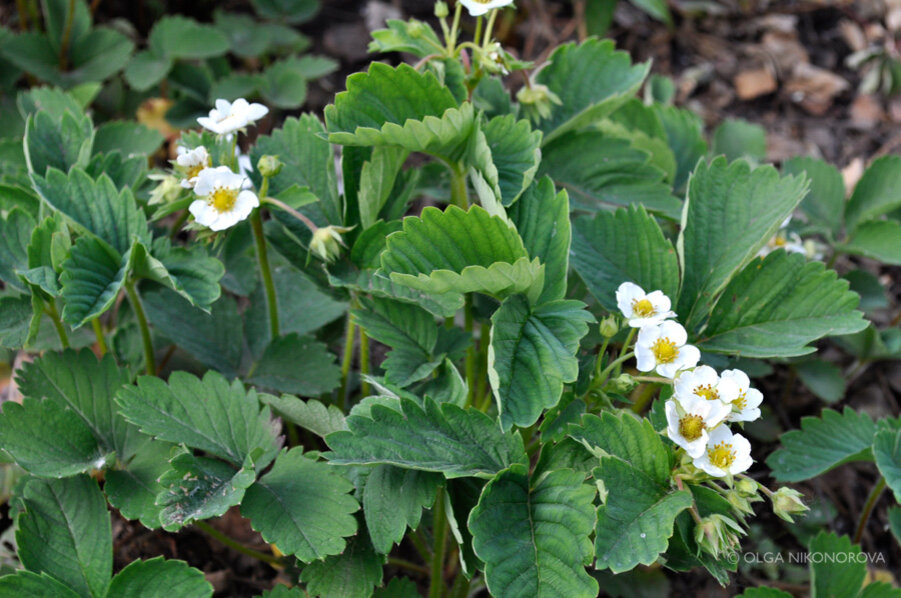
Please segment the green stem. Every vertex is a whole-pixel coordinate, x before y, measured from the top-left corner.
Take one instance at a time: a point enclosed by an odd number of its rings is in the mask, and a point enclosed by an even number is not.
[[[105,355],[108,351],[107,345],[99,318],[94,318],[92,321],[92,326],[97,340],[98,348],[99,352],[101,356]]]
[[[429,569],[422,565],[403,559],[395,557],[389,557],[386,564],[406,569],[415,572],[427,575],[429,573]]]
[[[444,567],[445,547],[448,529],[446,518],[444,488],[439,486],[436,496],[433,512],[434,545],[431,562],[431,573],[429,598],[441,598],[446,588],[443,575]]]
[[[142,302],[135,288],[135,283],[130,281],[125,287],[130,303],[138,321],[142,339],[146,366],[146,372],[148,375],[155,376],[157,372],[151,334],[149,328],[148,323]]]
[[[619,354],[618,361],[628,351],[637,332],[638,328],[631,328],[623,345]],[[617,374],[621,373],[619,367],[617,370]]]
[[[473,45],[476,45],[480,39],[483,31],[484,19],[481,14],[477,19],[475,31],[473,38]]]
[[[469,593],[471,581],[467,579],[464,575],[457,575],[451,590],[451,598],[466,598]]]
[[[27,8],[24,0],[16,0],[16,4],[19,18],[19,29],[24,32],[28,30],[28,17]]]
[[[195,521],[194,526],[216,540],[240,553],[275,566],[284,564],[282,560],[274,555],[261,552],[245,546],[211,526],[204,521]]]
[[[650,401],[653,397],[657,389],[657,385],[653,383],[649,383],[642,387],[637,397],[632,406],[632,411],[639,414],[643,412]]]
[[[466,210],[469,206],[467,186],[465,172],[462,167],[458,165],[451,166],[451,204]]]
[[[853,544],[860,544],[862,536],[875,505],[886,487],[887,483],[885,477],[880,477],[879,481],[876,483],[867,499],[863,510],[860,516],[853,540]]]
[[[46,311],[50,317],[53,323],[63,348],[65,349],[70,347],[70,343],[69,338],[54,301],[52,301],[46,304]]]
[[[61,71],[65,71],[68,64],[68,55],[71,38],[75,9],[75,0],[69,0],[69,5],[59,53],[59,66]]]
[[[592,391],[603,386],[612,371],[626,361],[634,356],[634,352],[630,352],[624,355],[621,355],[607,366],[592,382],[588,392]]]
[[[431,551],[428,546],[426,540],[421,531],[421,528],[413,531],[408,534],[408,538],[423,561],[430,562],[431,558]]]
[[[337,399],[339,408],[344,412],[346,405],[346,398],[349,375],[353,359],[353,354],[356,326],[350,311],[348,311],[343,356],[341,370],[341,376]]]
[[[448,46],[447,51],[449,56],[454,56],[454,54],[459,32],[459,25],[463,7],[461,2],[458,1],[456,4],[454,17],[451,28],[450,34],[448,37]]]
[[[485,32],[482,44],[483,48],[487,48],[492,36],[494,26],[499,10],[497,9],[493,9],[489,16],[488,23],[485,29]]]
[[[263,228],[261,209],[257,208],[251,215],[251,224],[256,247],[256,251],[261,274],[265,290],[269,319],[271,340],[274,340],[280,336],[279,329],[279,317],[276,291],[272,275]],[[263,188],[267,187],[268,179],[264,178]]]
[[[468,390],[466,406],[472,405],[477,391],[476,384],[478,356],[477,349],[474,339],[472,339],[467,347],[465,372]],[[473,294],[468,292],[465,296],[464,313],[464,326],[466,331],[472,335],[474,326],[473,305]]]
[[[319,227],[309,218],[300,212],[292,208],[283,202],[271,197],[261,197],[260,199],[261,203],[266,203],[274,205],[287,212],[302,222],[309,229],[311,233],[315,233]]]
[[[490,345],[491,333],[491,321],[488,320],[480,325],[480,340],[478,362],[478,374],[476,386],[477,391],[474,397],[480,397],[484,395],[487,387],[488,359],[488,353]]]
[[[359,353],[361,378],[370,373],[370,346],[369,337],[361,327],[360,329],[360,346]],[[371,385],[364,378],[361,384],[361,396],[364,397],[368,396],[371,392]]]

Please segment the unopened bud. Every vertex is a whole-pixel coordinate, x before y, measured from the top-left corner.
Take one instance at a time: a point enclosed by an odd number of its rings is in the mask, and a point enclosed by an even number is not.
[[[759,485],[756,481],[748,478],[740,478],[735,485],[735,489],[741,496],[746,498],[758,495]]]
[[[732,519],[719,514],[714,514],[702,519],[695,527],[695,540],[699,547],[704,551],[716,557],[721,554],[733,551],[739,544],[739,536],[746,534],[739,524]]]
[[[283,169],[283,163],[279,160],[278,156],[270,155],[263,155],[258,162],[257,168],[261,175],[264,177],[270,178],[276,176]]]
[[[637,386],[637,383],[631,375],[624,373],[609,380],[606,384],[604,388],[606,391],[620,394],[626,394]]]
[[[327,263],[332,263],[340,257],[342,251],[342,247],[346,247],[341,235],[351,230],[352,227],[330,226],[319,228],[314,232],[310,245],[310,251],[315,255]]]
[[[753,514],[753,509],[751,506],[752,500],[744,496],[739,492],[734,489],[726,492],[725,497],[735,512],[740,516]]]
[[[449,14],[449,9],[447,4],[443,1],[439,0],[435,5],[434,12],[435,16],[440,19],[446,18]]]
[[[411,20],[407,25],[407,34],[414,39],[418,39],[422,37],[424,32],[424,27],[421,21],[415,20]]]
[[[611,315],[601,320],[599,327],[600,334],[605,338],[611,338],[616,335],[620,328],[619,324],[616,317]]]
[[[792,516],[802,514],[810,509],[802,502],[802,494],[796,490],[786,487],[782,487],[776,492],[772,494],[771,498],[773,506],[773,512],[781,518],[789,522],[794,522]]]
[[[531,120],[536,121],[549,118],[551,114],[552,106],[562,104],[561,99],[545,85],[533,84],[530,86],[526,86],[520,89],[517,93],[517,100],[525,113]]]

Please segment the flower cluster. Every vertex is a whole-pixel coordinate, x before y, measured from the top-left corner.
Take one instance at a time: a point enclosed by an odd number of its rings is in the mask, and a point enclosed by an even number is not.
[[[676,315],[671,309],[671,300],[659,290],[647,293],[637,285],[626,281],[616,291],[617,305],[630,326],[639,329],[635,350],[638,370],[645,372],[655,371],[661,376],[673,379],[674,393],[665,405],[667,424],[666,435],[692,458],[694,466],[715,477],[733,475],[746,471],[753,461],[750,455],[750,444],[746,438],[731,431],[728,423],[753,421],[759,417],[762,394],[751,386],[747,374],[737,369],[723,371],[720,375],[711,366],[699,365],[700,351],[687,343],[687,332],[681,325],[672,320]]]

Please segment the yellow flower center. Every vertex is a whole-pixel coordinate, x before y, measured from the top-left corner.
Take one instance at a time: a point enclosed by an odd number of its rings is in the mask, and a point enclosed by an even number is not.
[[[787,243],[787,238],[781,234],[777,234],[772,241],[772,245],[777,248],[784,247]]]
[[[746,406],[746,392],[743,392],[733,401],[732,405],[740,411],[744,410]]]
[[[708,449],[708,457],[711,463],[718,468],[723,470],[727,470],[735,460],[736,454],[731,444],[727,444],[726,442],[720,442],[712,448]]]
[[[640,317],[649,317],[655,314],[655,309],[653,305],[647,298],[639,300],[633,300],[632,305],[632,310],[634,315]]]
[[[692,414],[688,414],[681,418],[679,424],[679,431],[681,436],[690,442],[699,439],[702,435],[705,429],[705,425],[701,416]]]
[[[719,399],[719,395],[717,390],[713,386],[708,384],[709,385],[700,385],[694,388],[694,393],[697,395],[703,397],[708,400],[715,400]]]
[[[185,177],[189,180],[199,175],[200,172],[207,168],[207,163],[200,163],[195,165],[188,167],[185,173]]]
[[[651,350],[653,353],[658,364],[665,364],[672,363],[677,357],[679,353],[678,349],[675,343],[671,341],[668,338],[664,337],[659,339],[652,345]]]
[[[225,213],[231,211],[235,204],[240,190],[224,188],[216,188],[208,197],[208,202],[214,209],[220,213]]]

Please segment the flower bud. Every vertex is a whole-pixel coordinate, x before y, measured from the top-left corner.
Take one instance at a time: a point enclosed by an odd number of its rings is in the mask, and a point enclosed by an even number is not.
[[[611,315],[601,321],[599,327],[600,334],[605,338],[611,338],[616,335],[620,328],[619,324],[616,317]]]
[[[167,204],[176,200],[180,195],[183,188],[178,178],[174,176],[166,174],[152,174],[147,177],[160,182],[151,192],[149,202],[150,205]]]
[[[327,263],[331,264],[339,258],[342,251],[342,247],[346,247],[341,235],[349,231],[352,227],[329,226],[316,229],[314,233],[309,248],[312,253]]]
[[[439,0],[435,5],[434,12],[435,16],[440,19],[446,18],[449,14],[449,9],[447,3],[443,1]]]
[[[261,175],[264,177],[270,178],[276,176],[283,169],[283,164],[277,156],[269,155],[263,155],[258,162],[257,168]]]
[[[424,31],[424,26],[422,22],[417,20],[410,20],[407,25],[407,33],[410,37],[414,39],[418,39],[422,38]]]
[[[741,478],[735,485],[736,492],[741,496],[747,498],[758,495],[759,485],[756,481],[748,478]]]
[[[802,502],[802,494],[796,490],[786,487],[782,487],[770,497],[772,501],[774,513],[781,518],[789,522],[794,522],[792,516],[802,514],[810,509]]]
[[[604,387],[605,391],[621,394],[627,393],[636,387],[637,383],[631,375],[624,373],[608,381]]]
[[[724,496],[730,504],[735,513],[740,516],[749,515],[753,514],[753,510],[751,504],[754,500],[742,495],[742,494],[735,489],[726,492]]]
[[[695,539],[699,547],[704,551],[716,557],[723,553],[733,551],[739,544],[739,536],[746,533],[733,519],[719,514],[714,514],[702,519],[695,527]]]
[[[536,121],[550,117],[552,105],[561,105],[562,103],[559,97],[551,91],[546,85],[533,84],[530,86],[525,86],[517,92],[517,100],[525,113],[531,120]]]

